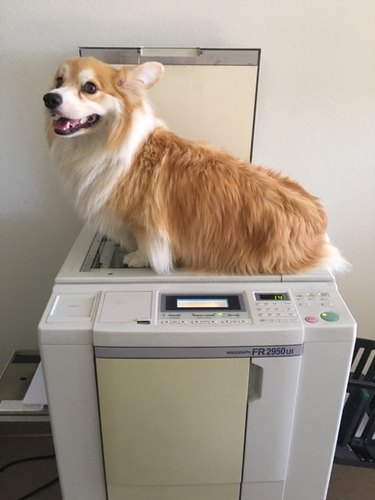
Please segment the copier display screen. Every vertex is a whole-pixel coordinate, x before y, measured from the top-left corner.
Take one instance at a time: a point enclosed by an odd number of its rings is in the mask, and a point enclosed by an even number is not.
[[[177,309],[183,309],[187,308],[191,309],[193,308],[204,309],[209,308],[207,309],[216,308],[227,308],[229,307],[228,303],[228,299],[222,298],[177,298]]]
[[[255,293],[255,297],[257,301],[289,301],[290,299],[288,294],[286,293]]]
[[[161,311],[172,311],[217,310],[242,311],[245,310],[244,302],[242,294],[236,295],[162,295],[161,300]]]

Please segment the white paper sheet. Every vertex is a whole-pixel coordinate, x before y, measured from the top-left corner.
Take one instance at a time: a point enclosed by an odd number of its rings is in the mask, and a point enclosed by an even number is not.
[[[47,398],[45,388],[44,378],[41,364],[40,362],[36,371],[28,389],[22,402],[24,406],[25,405],[47,405]]]

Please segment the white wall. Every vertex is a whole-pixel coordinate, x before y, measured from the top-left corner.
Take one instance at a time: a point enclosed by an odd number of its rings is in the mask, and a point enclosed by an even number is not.
[[[36,327],[52,286],[54,276],[81,226],[67,202],[62,199],[43,135],[43,107],[41,98],[58,63],[67,56],[77,54],[78,46],[159,46],[246,47],[262,49],[260,87],[255,137],[254,161],[276,167],[300,181],[323,200],[329,214],[331,237],[353,264],[353,272],[338,279],[342,293],[358,321],[360,336],[375,338],[373,318],[375,229],[375,5],[372,0],[191,0],[187,2],[168,0],[66,0],[62,2],[50,0],[0,0],[1,93],[2,97],[1,127],[0,266],[0,371],[14,348],[30,348],[36,346]]]

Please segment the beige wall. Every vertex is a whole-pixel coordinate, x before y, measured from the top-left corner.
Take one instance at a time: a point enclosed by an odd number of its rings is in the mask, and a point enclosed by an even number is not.
[[[48,0],[0,0],[0,34],[2,103],[0,145],[1,163],[0,206],[0,371],[14,348],[36,347],[36,327],[50,291],[54,276],[81,226],[68,204],[62,198],[42,134],[43,118],[42,94],[47,88],[53,71],[62,58],[77,53],[78,46],[148,46],[262,48],[259,96],[253,158],[255,162],[276,167],[300,181],[323,200],[329,214],[331,238],[353,264],[353,271],[339,279],[341,290],[359,323],[359,335],[375,338],[375,330],[372,317],[375,276],[373,262],[375,251],[375,8],[373,0],[236,0],[192,0],[185,2],[166,0],[58,1]]]

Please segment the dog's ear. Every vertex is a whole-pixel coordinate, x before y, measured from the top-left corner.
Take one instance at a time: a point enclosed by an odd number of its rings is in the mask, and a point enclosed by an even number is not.
[[[144,89],[149,89],[155,85],[158,82],[162,75],[164,70],[164,66],[158,62],[147,62],[143,64],[130,69],[128,68],[122,68],[120,71],[120,86],[123,88],[132,87],[135,85]]]

